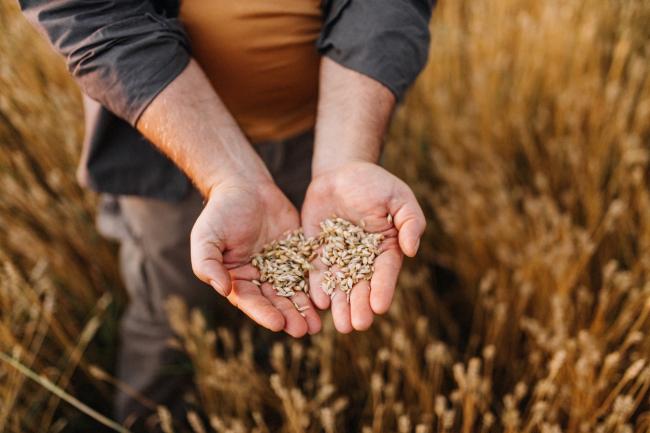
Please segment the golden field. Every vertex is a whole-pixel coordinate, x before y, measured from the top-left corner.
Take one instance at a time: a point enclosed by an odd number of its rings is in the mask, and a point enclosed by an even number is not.
[[[224,432],[391,432],[626,433],[650,431],[650,199],[648,173],[650,161],[650,3],[638,0],[444,0],[434,13],[430,63],[396,116],[385,153],[385,164],[414,187],[430,223],[419,256],[406,264],[392,310],[367,332],[342,337],[328,322],[320,335],[299,341],[271,335],[248,324],[212,329],[204,318],[173,300],[169,309],[179,346],[191,357],[199,390],[189,420],[171,420],[165,408],[157,408],[164,431]],[[127,431],[101,416],[110,414],[110,397],[117,384],[112,376],[117,318],[125,301],[117,276],[113,247],[100,239],[93,227],[94,195],[79,189],[73,176],[83,127],[80,98],[61,61],[20,17],[13,0],[0,0],[0,367],[0,432]]]

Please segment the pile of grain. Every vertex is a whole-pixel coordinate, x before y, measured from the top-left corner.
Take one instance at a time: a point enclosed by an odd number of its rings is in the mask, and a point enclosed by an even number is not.
[[[253,281],[258,284],[266,282],[271,283],[278,295],[285,297],[293,297],[297,291],[308,293],[308,273],[311,268],[310,262],[316,257],[318,245],[318,239],[305,237],[303,231],[299,229],[289,233],[284,239],[271,242],[264,247],[261,253],[253,257],[251,262],[260,272],[260,281]]]
[[[337,287],[347,296],[348,303],[352,287],[361,280],[370,280],[373,274],[375,257],[380,253],[380,245],[383,239],[382,234],[370,233],[366,232],[363,228],[355,225],[341,218],[326,219],[321,224],[321,233],[320,237],[322,245],[320,256],[321,262],[330,268],[323,275],[323,290],[333,298]]]
[[[254,256],[251,262],[260,272],[260,280],[256,284],[267,282],[271,284],[279,296],[292,298],[299,291],[309,293],[309,272],[312,268],[311,262],[318,257],[328,268],[323,274],[323,290],[333,298],[337,287],[346,295],[349,302],[350,292],[355,284],[362,280],[370,280],[374,271],[374,260],[379,253],[383,235],[366,232],[363,228],[341,218],[334,217],[321,222],[321,232],[318,237],[307,238],[301,230],[292,231],[284,239],[274,241],[264,247],[261,253]]]

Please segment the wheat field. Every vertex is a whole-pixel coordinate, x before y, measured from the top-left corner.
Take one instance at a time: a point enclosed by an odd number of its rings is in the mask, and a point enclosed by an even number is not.
[[[245,321],[235,327],[213,327],[197,312],[188,311],[178,299],[169,301],[170,320],[179,338],[175,344],[191,358],[198,390],[186,420],[172,419],[167,408],[157,407],[155,420],[164,432],[364,432],[642,433],[650,431],[650,200],[648,174],[650,159],[650,3],[642,0],[441,0],[433,17],[430,63],[395,116],[384,156],[386,165],[415,189],[430,224],[417,259],[406,262],[393,307],[367,332],[342,337],[327,320],[322,334],[302,340],[270,335]],[[95,196],[78,188],[74,176],[83,127],[80,97],[62,63],[22,19],[13,0],[0,0],[0,413],[0,432],[129,431],[110,422],[110,397],[119,383],[112,377],[117,320],[125,302],[115,263],[115,246],[102,241],[93,227]]]

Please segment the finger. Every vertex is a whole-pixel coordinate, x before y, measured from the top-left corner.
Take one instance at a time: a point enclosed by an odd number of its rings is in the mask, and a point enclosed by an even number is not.
[[[322,271],[311,271],[309,276],[310,292],[310,296],[315,306],[322,310],[329,308],[330,304],[330,296],[323,290],[322,283],[323,279],[323,275]]]
[[[231,281],[228,272],[224,266],[222,253],[216,243],[207,241],[197,231],[193,230],[191,236],[191,263],[194,274],[202,281],[210,285],[219,293],[223,296],[228,296],[231,290]]]
[[[258,287],[249,281],[237,280],[233,284],[232,290],[228,298],[229,301],[257,323],[275,332],[282,331],[285,327],[285,319],[282,313],[263,295]]]
[[[330,297],[323,289],[322,282],[323,284],[323,273],[328,267],[317,257],[312,263],[312,269],[309,274],[309,278],[310,296],[313,302],[319,309],[324,310],[330,307]]]
[[[314,308],[307,295],[302,292],[298,292],[292,299],[295,304],[299,309],[299,313],[303,316],[307,324],[308,329],[308,333],[311,335],[318,333],[321,329],[321,320],[317,312]]]
[[[250,264],[246,265],[240,266],[229,270],[230,276],[232,280],[245,280],[250,281],[255,280],[259,280],[260,276],[259,270]]]
[[[415,256],[419,247],[421,237],[426,227],[426,222],[424,214],[417,201],[412,191],[404,184],[404,190],[398,200],[393,213],[393,219],[395,226],[398,230],[399,244],[403,253],[410,257]]]
[[[320,223],[325,218],[321,214],[323,209],[322,207],[322,203],[318,203],[318,199],[313,199],[314,196],[318,197],[322,195],[314,191],[314,185],[312,182],[307,192],[301,211],[301,218],[303,230],[307,237],[316,237],[320,232]]]
[[[345,334],[349,333],[353,330],[350,315],[350,305],[348,302],[346,294],[339,289],[336,289],[334,296],[331,300],[331,308],[334,325],[339,332]]]
[[[403,257],[402,253],[396,246],[386,249],[375,259],[374,268],[374,272],[370,282],[371,291],[370,294],[370,304],[372,311],[376,314],[383,314],[387,312],[392,302],[393,297],[398,276],[402,265]]]
[[[285,324],[283,330],[293,337],[298,338],[304,336],[308,330],[308,326],[306,320],[300,314],[289,298],[278,296],[270,284],[266,283],[262,285],[262,293],[284,317]]]
[[[312,268],[309,273],[309,277],[310,297],[314,303],[319,309],[323,310],[328,308],[330,304],[330,297],[322,289],[322,272],[328,269],[320,259],[320,249],[319,247],[317,258],[311,262]],[[302,218],[303,230],[306,237],[315,237],[319,235],[320,231],[319,218],[313,215],[313,206],[309,206],[309,199],[308,197],[302,209]]]
[[[353,287],[350,298],[351,322],[353,328],[358,331],[363,331],[368,329],[372,324],[374,315],[370,305],[370,285],[368,281],[361,281]]]

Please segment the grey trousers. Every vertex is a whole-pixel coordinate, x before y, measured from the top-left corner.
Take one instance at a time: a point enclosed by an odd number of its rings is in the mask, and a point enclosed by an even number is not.
[[[120,345],[118,352],[117,378],[146,399],[165,405],[184,419],[182,395],[192,387],[191,369],[188,362],[180,352],[169,347],[169,341],[173,335],[168,322],[164,306],[167,298],[173,295],[181,296],[190,308],[201,308],[210,317],[225,320],[226,310],[234,309],[210,287],[197,279],[191,270],[189,236],[192,227],[202,208],[202,199],[195,190],[180,202],[169,202],[133,196],[102,196],[97,222],[100,233],[119,242],[120,246],[119,258],[122,277],[130,299],[120,325]],[[289,140],[259,144],[254,146],[271,172],[277,184],[298,209],[302,203],[311,175],[311,161],[313,150],[313,134],[310,132]],[[146,419],[153,411],[131,394],[118,390],[115,401],[115,417],[138,431],[153,431]]]

